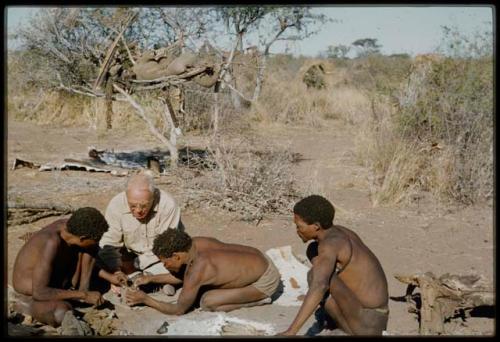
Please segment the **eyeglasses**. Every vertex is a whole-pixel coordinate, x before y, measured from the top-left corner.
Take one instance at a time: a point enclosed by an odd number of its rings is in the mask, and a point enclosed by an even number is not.
[[[146,202],[144,203],[129,203],[130,210],[131,209],[138,209],[140,210],[144,209],[148,209],[152,202]]]

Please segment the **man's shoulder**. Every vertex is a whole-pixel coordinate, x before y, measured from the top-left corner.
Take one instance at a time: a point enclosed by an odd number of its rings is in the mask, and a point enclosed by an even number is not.
[[[52,248],[59,245],[63,241],[57,229],[57,226],[67,223],[67,219],[60,219],[62,220],[55,221],[52,225],[42,228],[40,231],[36,232],[32,239],[27,242],[36,242],[42,246],[44,246],[47,248]]]
[[[107,210],[120,210],[124,208],[126,208],[126,196],[125,191],[122,191],[114,196],[110,201],[107,207]]]
[[[177,206],[177,203],[175,199],[171,194],[164,190],[159,189],[160,195],[160,199],[159,204],[160,208],[168,207]]]
[[[113,197],[110,202],[110,203],[122,200],[124,198],[126,198],[126,194],[125,191],[123,191],[119,193],[114,196]]]
[[[335,247],[337,248],[349,243],[349,238],[347,234],[345,232],[341,231],[335,231],[333,230],[329,232],[329,233],[323,240],[319,241],[318,242],[318,246],[319,250],[331,247]]]
[[[198,251],[196,257],[193,261],[191,266],[189,274],[198,273],[199,273],[199,276],[206,275],[205,271],[206,272],[211,273],[209,272],[213,270],[213,252],[209,251]]]

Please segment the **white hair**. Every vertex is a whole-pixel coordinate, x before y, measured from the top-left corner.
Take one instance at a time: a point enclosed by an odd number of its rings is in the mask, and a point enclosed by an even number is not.
[[[127,182],[126,187],[126,192],[130,189],[132,185],[139,183],[139,184],[143,183],[147,185],[148,189],[151,193],[155,193],[156,189],[157,189],[154,183],[154,178],[153,174],[150,170],[146,170],[130,177]]]

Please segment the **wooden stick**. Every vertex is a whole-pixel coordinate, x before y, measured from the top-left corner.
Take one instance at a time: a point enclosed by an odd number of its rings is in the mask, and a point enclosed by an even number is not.
[[[98,75],[93,87],[94,91],[99,87],[103,80],[105,75],[110,67],[112,59],[116,51],[118,44],[123,34],[130,24],[136,17],[138,13],[136,13],[128,18],[124,26],[109,48]]]

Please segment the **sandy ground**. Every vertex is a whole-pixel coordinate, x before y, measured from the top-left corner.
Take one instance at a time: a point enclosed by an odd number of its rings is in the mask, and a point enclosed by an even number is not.
[[[335,222],[355,230],[379,259],[388,279],[390,296],[399,297],[405,294],[406,286],[395,279],[394,274],[410,274],[430,271],[439,276],[446,273],[459,274],[480,274],[493,281],[494,270],[493,211],[490,206],[450,207],[436,204],[425,198],[411,206],[373,207],[370,200],[368,176],[370,172],[357,164],[354,155],[354,145],[351,132],[339,122],[334,121],[319,129],[292,127],[267,127],[259,132],[261,139],[272,143],[288,145],[293,152],[301,153],[305,160],[295,164],[293,172],[299,186],[320,190],[333,202],[337,209]],[[86,159],[88,146],[126,151],[159,147],[158,143],[149,135],[137,135],[113,130],[105,135],[86,128],[65,128],[43,127],[11,120],[8,124],[8,155],[7,188],[8,200],[20,203],[70,205],[77,207],[92,206],[104,211],[109,200],[123,188],[125,179],[108,174],[79,171],[63,171],[41,172],[30,168],[10,169],[15,157],[40,163],[58,163],[67,158]],[[263,219],[258,225],[237,220],[233,214],[217,209],[185,208],[182,218],[188,232],[194,236],[212,236],[223,241],[251,245],[265,252],[271,248],[289,245],[295,255],[304,256],[306,247],[296,235],[291,216],[276,216]],[[274,304],[232,311],[228,316],[269,324],[278,332],[287,329],[299,307],[285,307]],[[175,321],[174,317],[168,317],[148,308],[137,311],[131,310],[122,315],[121,322],[131,330],[133,323],[136,334],[153,334],[165,320]],[[389,300],[390,315],[387,332],[391,335],[418,335],[418,323],[416,315],[408,312],[407,303]],[[19,237],[54,221],[58,217],[49,217],[30,224],[7,227],[7,240],[8,282],[10,285],[14,259],[23,242]],[[472,317],[464,321],[455,318],[445,325],[448,334],[469,335],[488,335],[494,333],[494,319],[487,317]],[[169,191],[182,202],[182,191],[168,174],[158,178],[159,187]],[[179,143],[194,146],[203,146],[203,137],[183,137]],[[298,334],[304,334],[315,324],[315,318],[311,317]],[[189,315],[202,314],[194,312]]]

